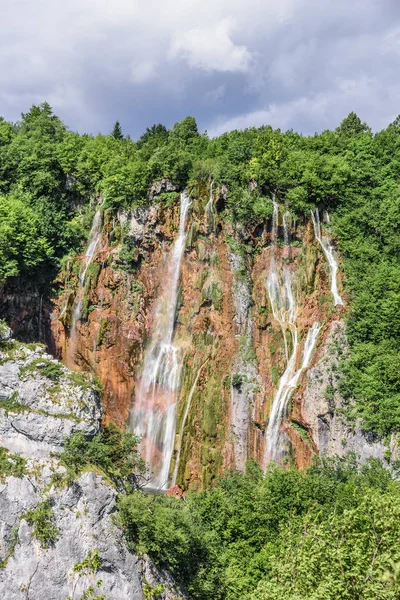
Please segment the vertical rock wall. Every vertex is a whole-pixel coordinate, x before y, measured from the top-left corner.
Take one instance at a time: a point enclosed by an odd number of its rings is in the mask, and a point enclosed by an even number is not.
[[[216,475],[231,467],[243,469],[246,459],[253,457],[261,462],[264,451],[266,426],[269,412],[286,360],[283,333],[272,316],[266,289],[266,282],[271,256],[270,223],[263,228],[244,228],[218,218],[216,211],[212,211],[214,221],[210,227],[210,201],[208,190],[193,198],[189,218],[186,251],[182,263],[174,342],[181,347],[184,359],[177,415],[175,450],[171,461],[171,473],[176,472],[176,483],[186,488],[207,487]],[[135,385],[151,325],[154,302],[163,287],[166,259],[176,236],[179,219],[179,204],[164,201],[149,208],[117,215],[105,214],[101,242],[89,268],[85,290],[85,305],[73,354],[74,368],[93,371],[104,385],[103,402],[107,419],[123,427],[135,398]],[[292,226],[289,267],[293,275],[298,307],[299,347],[298,364],[307,330],[313,322],[320,321],[322,328],[317,344],[317,353],[325,342],[330,321],[340,317],[341,308],[333,306],[325,258],[314,238],[311,221],[305,220]],[[292,459],[300,466],[307,465],[318,448],[318,439],[306,415],[299,417],[303,400],[302,392],[307,373],[303,374],[289,404],[284,427],[292,442]],[[77,292],[78,257],[60,276],[63,291],[55,303],[52,329],[60,357],[66,360],[70,349],[70,320]],[[278,261],[288,260],[278,248]],[[283,243],[283,231],[279,232],[278,245]]]

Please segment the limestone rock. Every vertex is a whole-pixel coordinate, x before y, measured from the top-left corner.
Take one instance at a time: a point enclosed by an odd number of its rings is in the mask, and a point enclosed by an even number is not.
[[[61,600],[81,598],[89,586],[93,586],[97,594],[104,594],[107,600],[143,600],[142,587],[144,583],[155,587],[161,583],[164,590],[160,596],[161,600],[174,600],[183,596],[175,591],[174,583],[168,574],[159,572],[146,557],[145,568],[136,555],[129,551],[122,532],[115,519],[117,492],[101,475],[89,471],[83,474],[69,486],[55,487],[53,474],[64,475],[65,469],[51,453],[62,450],[65,437],[76,431],[83,431],[89,438],[100,430],[102,413],[98,395],[84,375],[72,373],[38,346],[32,349],[13,342],[0,350],[0,445],[8,448],[10,452],[23,454],[26,459],[26,473],[20,478],[11,476],[0,480],[0,597],[9,600]],[[33,527],[26,519],[27,511],[34,510],[42,501],[47,501],[51,507],[53,523],[56,529],[56,539],[46,548],[35,537]],[[101,564],[95,572],[81,573],[74,572],[74,566],[94,552],[98,552]]]
[[[0,587],[1,597],[11,600],[22,598],[34,600],[63,600],[69,596],[79,598],[88,586],[101,579],[102,583],[98,588],[98,593],[105,594],[107,600],[140,600],[142,596],[137,564],[137,557],[128,551],[120,532],[114,524],[112,516],[116,501],[116,491],[104,482],[100,476],[92,473],[85,473],[69,488],[58,490],[51,489],[46,495],[52,504],[54,519],[58,532],[54,545],[46,549],[32,536],[32,528],[24,518],[24,512],[39,503],[43,498],[28,482],[27,476],[20,480],[10,477],[7,484],[0,486],[0,511],[2,522],[2,555],[7,545],[7,534],[14,528],[18,528],[17,542],[4,568],[0,570]],[[99,570],[94,575],[82,576],[73,572],[74,565],[82,560],[94,549],[99,551],[101,563]]]
[[[151,186],[148,196],[150,201],[154,199],[154,198],[162,193],[173,192],[177,190],[177,186],[172,183],[169,179],[165,178],[156,182]]]
[[[387,449],[382,439],[370,432],[364,431],[359,423],[350,423],[340,411],[346,405],[338,390],[340,375],[337,369],[340,357],[348,351],[348,346],[346,337],[345,324],[341,321],[333,321],[327,339],[323,352],[315,366],[308,371],[306,387],[303,398],[303,416],[310,430],[314,442],[320,454],[330,456],[342,456],[352,450],[364,461],[371,457],[378,458],[384,460]],[[396,452],[394,439],[392,439],[391,446],[393,457]]]
[[[101,411],[99,398],[90,383],[90,376],[72,373],[38,346],[33,349],[13,343],[0,352],[0,444],[13,452],[19,453],[28,458],[46,457],[50,452],[60,451],[65,437],[76,431],[82,431],[88,436],[93,436],[100,430]]]

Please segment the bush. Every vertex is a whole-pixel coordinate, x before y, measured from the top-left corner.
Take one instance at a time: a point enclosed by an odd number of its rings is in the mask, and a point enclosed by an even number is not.
[[[105,427],[103,431],[95,436],[90,440],[86,439],[82,432],[77,432],[65,441],[64,452],[59,456],[61,461],[67,468],[71,476],[75,477],[86,467],[94,466],[99,468],[120,490],[131,491],[141,485],[142,479],[147,474],[146,466],[137,449],[139,439],[135,434],[128,432],[122,432],[113,424]]]
[[[33,526],[32,534],[40,543],[43,548],[48,548],[55,543],[59,532],[58,528],[54,525],[54,514],[49,500],[45,500],[36,506],[36,508],[25,513],[24,518],[29,524]]]
[[[10,454],[8,449],[4,447],[0,446],[0,480],[4,481],[5,477],[12,476],[21,478],[25,474],[26,470],[26,460],[21,456],[17,454]]]
[[[361,599],[379,598],[385,600],[394,599],[395,583],[385,584],[383,576],[400,557],[397,541],[400,531],[400,483],[375,459],[361,466],[353,454],[343,458],[319,460],[306,471],[270,467],[265,475],[254,462],[248,462],[245,473],[230,472],[218,481],[216,487],[206,492],[189,494],[185,499],[175,499],[160,495],[152,496],[139,491],[119,499],[118,512],[129,544],[136,552],[149,554],[159,567],[168,569],[187,591],[189,598],[206,600],[279,599],[284,600],[354,598],[353,592]],[[368,593],[363,593],[363,582]]]

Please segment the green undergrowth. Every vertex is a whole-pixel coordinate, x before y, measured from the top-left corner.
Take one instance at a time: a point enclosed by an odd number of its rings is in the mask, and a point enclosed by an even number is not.
[[[349,600],[356,598],[363,600],[396,600],[398,596],[398,566],[400,562],[400,483],[375,459],[361,466],[352,454],[344,458],[318,460],[314,465],[302,472],[270,466],[265,476],[255,463],[248,463],[246,473],[229,472],[207,491],[189,493],[184,500],[157,495],[147,495],[139,491],[120,497],[118,504],[119,518],[130,546],[136,553],[149,555],[158,567],[167,568],[188,593],[189,599],[228,600]]]
[[[130,491],[140,485],[147,473],[147,468],[137,449],[139,439],[131,432],[121,432],[115,425],[109,425],[91,439],[87,439],[82,432],[76,432],[66,439],[63,452],[58,455],[59,461],[67,468],[67,480],[72,481],[85,471],[96,470],[100,473],[105,475],[108,480],[121,491]]]
[[[66,368],[59,362],[55,362],[51,360],[43,358],[38,358],[29,363],[27,366],[20,368],[20,374],[22,378],[28,374],[37,372],[43,375],[49,379],[53,381],[58,381],[61,377],[66,376],[67,372]]]
[[[18,401],[18,392],[14,392],[9,398],[4,398],[0,399],[0,408],[4,410],[6,414],[11,413],[17,414],[20,413],[26,413],[39,414],[48,417],[59,419],[65,419],[80,422],[82,419],[72,413],[53,413],[46,411],[42,409],[33,408],[23,403]]]
[[[18,521],[16,525],[12,528],[7,540],[8,548],[6,553],[3,559],[0,559],[0,569],[5,569],[9,560],[13,555],[18,542],[18,536],[20,521]]]
[[[21,456],[17,454],[10,453],[8,449],[4,447],[0,446],[0,481],[4,482],[6,477],[11,476],[18,477],[22,477],[26,472],[26,460]]]
[[[59,532],[59,531],[55,524],[55,518],[50,501],[47,499],[38,504],[35,508],[24,513],[23,517],[32,527],[32,536],[39,541],[42,548],[48,548],[56,542]]]

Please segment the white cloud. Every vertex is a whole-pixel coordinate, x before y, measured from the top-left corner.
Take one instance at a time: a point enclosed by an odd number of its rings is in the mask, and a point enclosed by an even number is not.
[[[149,124],[162,120],[168,125],[190,113],[196,116],[201,127],[214,131],[269,122],[277,126],[317,129],[334,125],[347,109],[363,112],[374,128],[389,120],[400,108],[397,84],[400,4],[395,0],[291,0],[148,0],[68,0],[14,0],[0,3],[0,114],[14,120],[34,102],[48,99],[69,125],[88,131],[108,130],[115,118],[120,119],[125,130],[140,132]]]
[[[246,72],[249,70],[251,61],[251,54],[245,45],[237,45],[233,42],[231,37],[235,28],[235,24],[232,18],[227,18],[222,21],[201,27],[197,27],[178,35],[172,43],[170,55],[172,59],[181,58],[185,59],[190,67],[200,69],[207,71],[230,72]]]
[[[387,126],[396,116],[400,110],[400,84],[396,82],[389,88],[382,88],[378,78],[366,78],[362,77],[358,79],[341,79],[334,82],[332,88],[326,91],[302,96],[291,101],[279,103],[272,103],[263,109],[238,115],[232,118],[226,119],[221,118],[212,124],[207,130],[211,138],[230,130],[270,125],[274,128],[279,128],[284,131],[302,124],[301,130],[305,133],[310,134],[329,128],[338,126],[343,119],[352,111],[356,109],[361,119],[374,124],[377,129]]]

